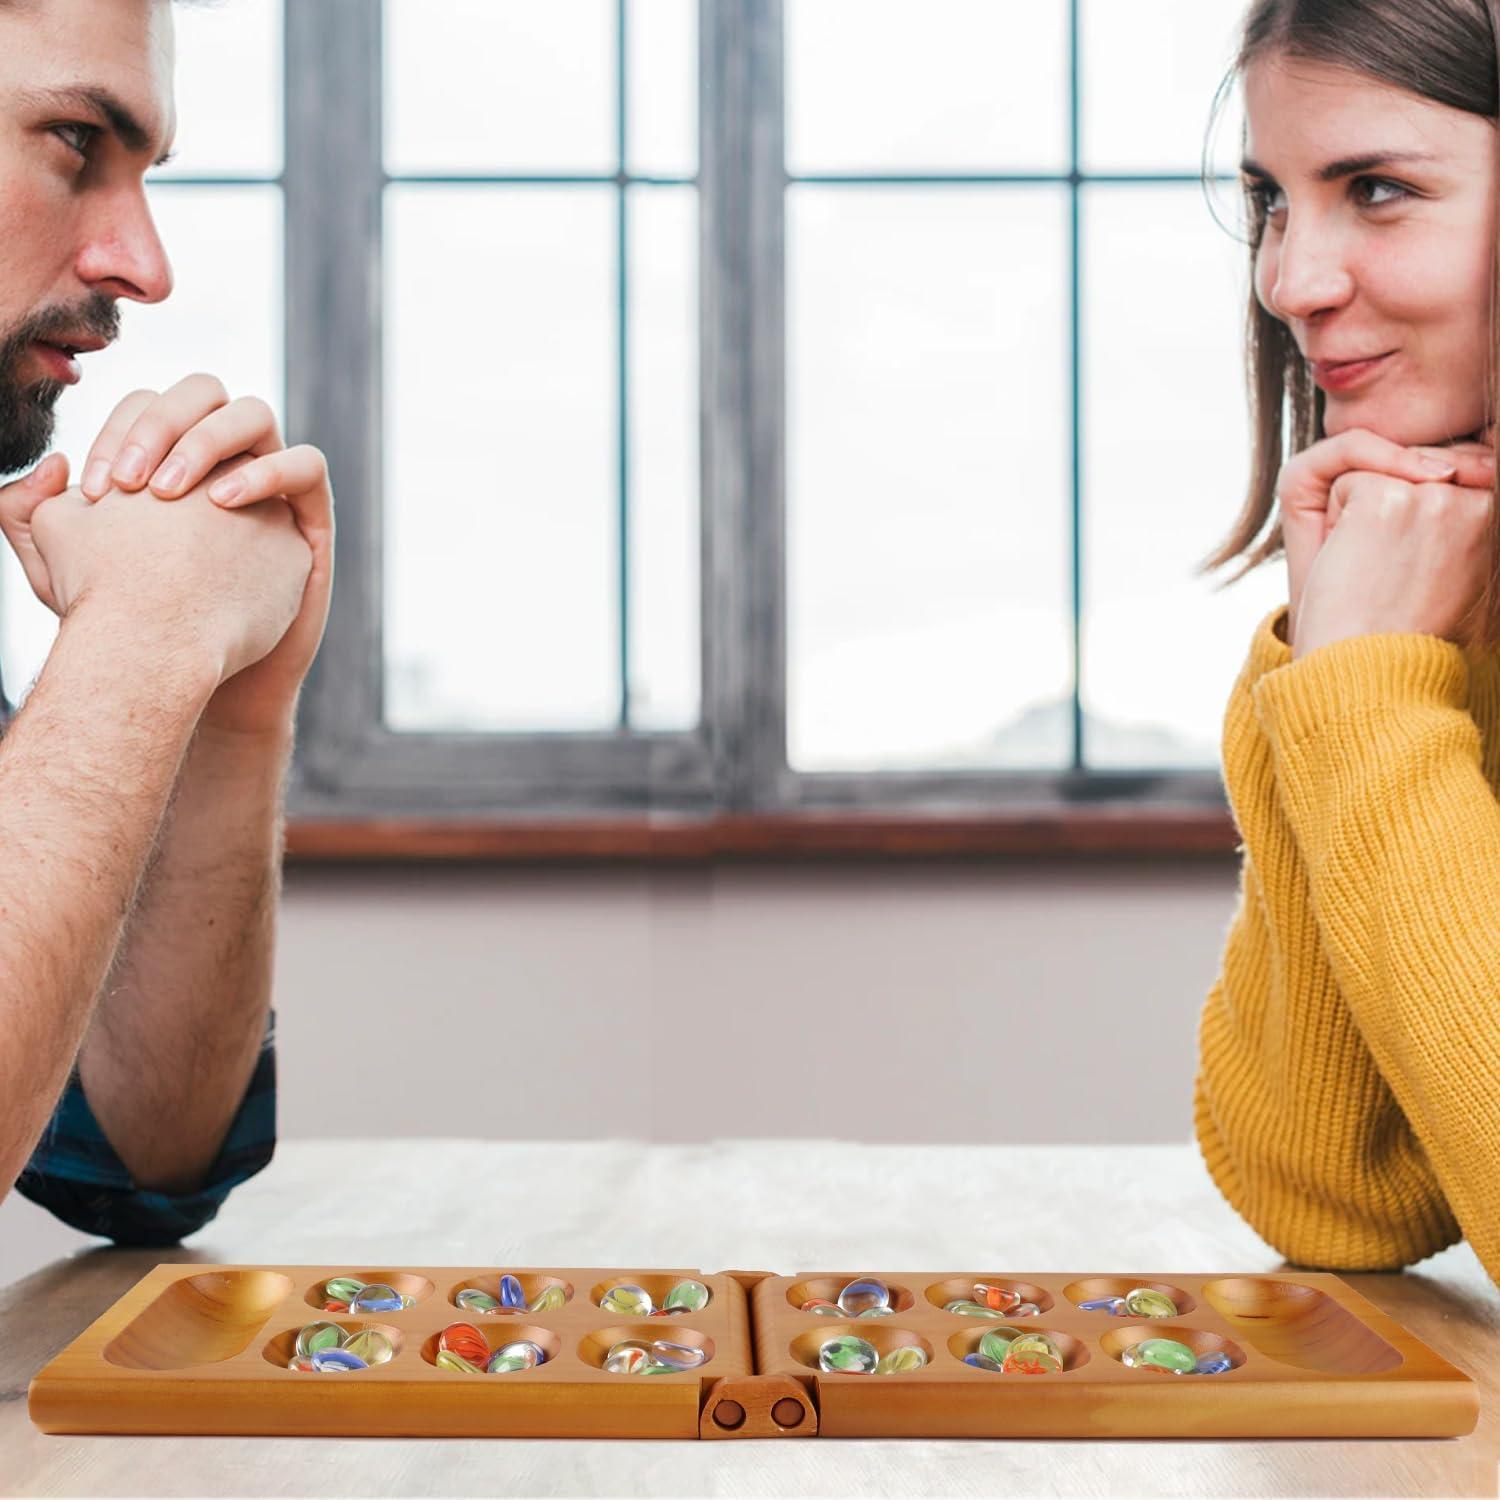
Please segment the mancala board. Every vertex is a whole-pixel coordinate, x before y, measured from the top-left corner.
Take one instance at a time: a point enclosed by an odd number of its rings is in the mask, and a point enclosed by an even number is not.
[[[502,1268],[162,1265],[154,1269],[43,1369],[30,1384],[30,1415],[46,1432],[370,1436],[687,1437],[1441,1437],[1466,1435],[1478,1422],[1476,1384],[1332,1273],[1261,1275],[865,1271],[778,1276],[762,1272],[515,1268],[529,1303],[546,1285],[561,1284],[567,1300],[552,1312],[486,1316],[461,1309],[453,1299],[467,1286],[497,1294]],[[944,1303],[969,1296],[976,1281],[1011,1287],[1040,1311],[1004,1324],[1049,1332],[1064,1352],[1064,1370],[1038,1375],[992,1373],[963,1363],[992,1321],[944,1311]],[[342,1375],[286,1369],[298,1327],[325,1318],[347,1328],[377,1326],[396,1344],[390,1362]],[[505,1375],[464,1374],[434,1364],[440,1329],[458,1320],[478,1326],[491,1346],[530,1337],[547,1350],[546,1363]],[[818,1345],[848,1331],[881,1351],[915,1343],[929,1358],[924,1368],[901,1374],[830,1373],[818,1369]],[[602,1364],[613,1342],[644,1337],[701,1345],[709,1357],[693,1370],[650,1376],[609,1373]],[[654,1318],[620,1316],[597,1305],[611,1284],[641,1284],[659,1304],[671,1284],[692,1276],[710,1289],[702,1311]],[[1222,1350],[1233,1366],[1221,1374],[1176,1376],[1122,1364],[1120,1351],[1146,1336],[1177,1339],[1201,1354]],[[416,1300],[402,1311],[351,1317],[323,1311],[323,1283],[341,1275],[388,1284]],[[847,1281],[874,1275],[890,1287],[893,1316],[855,1320],[802,1312],[809,1298],[835,1300]],[[1145,1319],[1082,1311],[1076,1304],[1150,1286],[1173,1297],[1177,1318]]]

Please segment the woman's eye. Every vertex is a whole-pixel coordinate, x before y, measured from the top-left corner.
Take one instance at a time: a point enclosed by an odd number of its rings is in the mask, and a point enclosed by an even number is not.
[[[1261,179],[1255,179],[1247,182],[1246,189],[1254,206],[1261,215],[1268,216],[1280,210],[1280,205],[1277,201],[1281,191],[1274,183]]]
[[[99,133],[99,127],[94,125],[82,122],[64,122],[52,126],[53,133],[80,156],[86,156],[90,145]]]
[[[1403,198],[1410,196],[1409,191],[1400,184],[1384,179],[1372,177],[1359,177],[1350,185],[1357,198],[1367,207],[1377,207],[1399,201]],[[1390,196],[1370,198],[1366,190],[1378,193],[1386,193]]]

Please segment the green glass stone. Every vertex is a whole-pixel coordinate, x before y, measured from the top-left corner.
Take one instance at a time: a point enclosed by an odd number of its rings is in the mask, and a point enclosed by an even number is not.
[[[1125,1309],[1132,1316],[1146,1318],[1176,1317],[1179,1310],[1172,1298],[1153,1288],[1139,1287],[1131,1290],[1125,1295]]]
[[[998,1311],[973,1301],[964,1299],[956,1299],[943,1305],[946,1312],[967,1316],[981,1317],[998,1321],[1005,1316]]]
[[[364,1288],[365,1283],[353,1277],[336,1277],[328,1280],[324,1287],[325,1299],[348,1303]]]
[[[872,1373],[879,1365],[879,1356],[874,1347],[864,1340],[853,1336],[845,1336],[829,1340],[822,1344],[819,1351],[819,1368],[826,1372],[847,1372]]]
[[[362,1359],[370,1366],[382,1364],[391,1360],[394,1354],[394,1348],[390,1339],[378,1329],[363,1328],[350,1335],[341,1347],[346,1351]]]
[[[908,1373],[922,1368],[928,1363],[926,1353],[920,1347],[909,1345],[895,1348],[882,1357],[877,1365],[876,1372],[881,1374]]]
[[[295,1345],[295,1355],[309,1358],[316,1351],[340,1348],[346,1335],[339,1325],[330,1322],[318,1321],[303,1326],[298,1332]]]
[[[493,1374],[513,1373],[531,1367],[526,1360],[518,1356],[509,1356],[497,1352],[491,1358],[486,1367],[488,1373]]]
[[[528,1306],[528,1311],[533,1314],[551,1312],[563,1306],[566,1300],[563,1286],[554,1284],[546,1287]]]
[[[866,1308],[855,1316],[861,1319],[890,1317],[895,1315],[895,1308],[874,1306]]]
[[[710,1299],[709,1289],[701,1282],[690,1278],[674,1285],[667,1294],[664,1305],[668,1309],[680,1310],[692,1313],[700,1311],[707,1305]]]
[[[623,1316],[649,1316],[653,1309],[652,1297],[642,1288],[633,1284],[622,1283],[609,1288],[602,1297],[599,1305],[603,1310]]]
[[[802,1310],[818,1316],[843,1317],[844,1315],[837,1305],[832,1303],[824,1303],[814,1306],[804,1306]]]
[[[469,1374],[480,1374],[485,1373],[479,1367],[462,1357],[447,1350],[439,1350],[433,1362],[440,1368],[445,1370]]]
[[[501,1305],[497,1298],[479,1288],[464,1288],[457,1293],[454,1300],[457,1306],[469,1312],[495,1313]]]
[[[1190,1347],[1178,1341],[1166,1339],[1146,1339],[1136,1345],[1137,1363],[1144,1365],[1152,1365],[1178,1373],[1195,1372],[1197,1356]]]
[[[980,1339],[977,1352],[998,1364],[1002,1364],[1011,1347],[1012,1338],[1003,1335],[998,1329],[984,1332]]]

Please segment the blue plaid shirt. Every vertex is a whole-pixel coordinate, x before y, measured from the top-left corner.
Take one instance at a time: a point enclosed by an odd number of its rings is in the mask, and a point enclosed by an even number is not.
[[[104,1134],[90,1107],[75,1063],[62,1096],[29,1161],[15,1184],[17,1190],[74,1228],[130,1246],[171,1246],[215,1217],[230,1191],[269,1163],[275,1146],[275,1077],[274,1016],[273,1012],[245,1096],[203,1184],[190,1194],[170,1194],[139,1189]],[[15,711],[0,679],[0,734]]]
[[[230,1191],[265,1166],[273,1155],[275,1140],[275,1063],[273,1014],[243,1100],[203,1184],[193,1192],[177,1195],[139,1189],[104,1135],[90,1107],[75,1065],[60,1101],[31,1158],[15,1184],[18,1191],[73,1227],[129,1246],[163,1246],[173,1244],[202,1227],[216,1215]]]

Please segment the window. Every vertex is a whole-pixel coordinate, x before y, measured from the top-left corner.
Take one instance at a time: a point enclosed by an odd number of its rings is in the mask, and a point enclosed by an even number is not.
[[[266,97],[233,105],[261,134],[193,125],[192,92],[273,76],[279,6],[240,1],[180,17],[183,162],[154,187],[182,290],[152,317],[181,317],[182,338],[143,349],[144,312],[83,388],[127,389],[147,352],[173,374],[206,365],[247,389],[277,390],[284,325],[286,423],[329,451],[339,505],[339,573],[329,634],[304,696],[294,808],[315,817],[537,818],[663,812],[1056,808],[1082,801],[1219,808],[1218,719],[1255,622],[1283,593],[1274,567],[1217,596],[1191,569],[1228,528],[1246,482],[1247,440],[1239,371],[1246,253],[1204,204],[1198,152],[1242,0],[620,0],[332,0],[286,8],[286,168]],[[1230,215],[1238,121],[1221,122],[1214,164]],[[238,214],[233,278],[218,264],[220,212]],[[27,635],[14,587],[6,587],[7,646]],[[189,34],[201,30],[240,62],[217,69]],[[68,429],[92,432],[101,417],[74,398]],[[191,308],[242,302],[216,324]],[[285,298],[276,274],[285,193]]]

